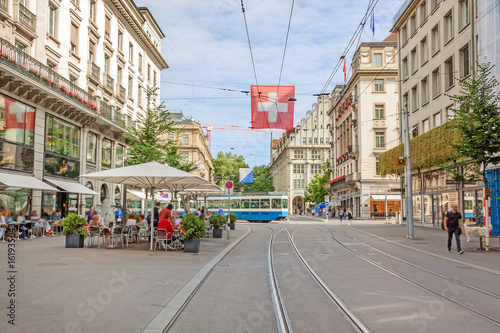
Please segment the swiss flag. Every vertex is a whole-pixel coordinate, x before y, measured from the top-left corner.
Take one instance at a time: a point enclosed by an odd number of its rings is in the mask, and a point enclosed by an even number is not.
[[[252,85],[250,90],[251,94],[252,128],[257,129],[263,129],[270,128],[292,130],[293,128],[294,110],[294,102],[288,100],[295,96],[295,86],[279,86],[279,91],[277,86],[260,86]]]
[[[13,129],[21,129],[34,130],[35,118],[35,109],[28,107],[21,103],[7,97],[4,97],[5,103],[5,114],[6,130]]]

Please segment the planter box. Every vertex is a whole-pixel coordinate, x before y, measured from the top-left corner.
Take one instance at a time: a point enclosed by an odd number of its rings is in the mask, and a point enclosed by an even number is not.
[[[69,234],[71,235],[66,235],[66,239],[65,246],[67,248],[83,248],[84,246],[84,237],[83,235],[75,234]]]
[[[187,253],[197,253],[199,252],[200,244],[200,239],[185,239],[184,242],[184,252]]]
[[[230,229],[231,230],[235,230],[235,222],[231,222],[229,223]]]
[[[222,238],[222,231],[224,230],[220,229],[213,229],[213,238]]]

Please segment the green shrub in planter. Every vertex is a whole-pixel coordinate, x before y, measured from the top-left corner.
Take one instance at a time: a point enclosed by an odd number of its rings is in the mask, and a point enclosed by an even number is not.
[[[69,213],[61,222],[63,229],[62,234],[64,235],[68,235],[75,234],[82,235],[85,239],[88,235],[88,233],[85,229],[86,223],[87,222],[85,218],[78,215],[74,213]]]
[[[222,227],[226,222],[226,220],[224,216],[222,215],[217,215],[213,214],[215,215],[210,216],[209,221],[211,225],[212,225],[214,229],[218,229]]]
[[[62,234],[66,236],[66,240],[65,245],[66,248],[82,248],[84,245],[84,239],[88,236],[88,232],[85,229],[86,223],[86,219],[77,215],[78,214],[70,213],[61,221],[63,228]]]
[[[206,226],[204,221],[199,218],[196,215],[190,214],[182,217],[182,223],[181,227],[184,231],[183,239],[198,239],[206,235]]]
[[[237,215],[232,213],[229,214],[230,222],[232,223],[236,222],[237,218]]]

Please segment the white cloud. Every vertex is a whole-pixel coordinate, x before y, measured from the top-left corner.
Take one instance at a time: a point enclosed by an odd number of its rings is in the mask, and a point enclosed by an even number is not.
[[[250,85],[255,84],[241,7],[239,0],[206,0],[158,1],[136,0],[137,6],[148,6],[166,36],[162,44],[162,53],[171,68],[162,72],[161,96],[169,109],[182,109],[185,115],[208,124],[250,126],[250,98],[241,93],[172,84],[168,82],[244,90],[250,90]],[[316,100],[313,94],[320,92],[364,14],[369,1],[346,0],[342,1],[309,0],[295,1],[295,5],[281,84],[295,86],[298,100],[295,104],[295,122],[300,121]],[[245,6],[259,84],[264,85],[276,85],[278,80],[291,2],[282,0],[245,0]],[[269,134],[251,132],[214,130],[212,137],[212,151],[215,156],[219,150],[242,154],[251,166],[269,163]],[[401,0],[381,0],[375,9],[376,33],[374,40],[378,42],[387,36],[392,25],[392,18],[401,5]],[[340,69],[326,92],[330,92],[334,85],[343,82],[343,75]],[[372,37],[367,26],[360,41],[371,41]]]

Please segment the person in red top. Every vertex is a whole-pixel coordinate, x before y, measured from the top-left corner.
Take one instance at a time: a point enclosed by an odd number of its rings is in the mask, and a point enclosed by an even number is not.
[[[171,222],[166,219],[161,219],[158,225],[158,229],[163,229],[167,230],[167,237],[168,239],[172,238],[174,230],[172,226]]]
[[[171,224],[173,223],[172,216],[172,210],[173,206],[174,205],[170,204],[169,205],[161,210],[159,214],[159,219],[160,221],[164,219],[168,220]]]

